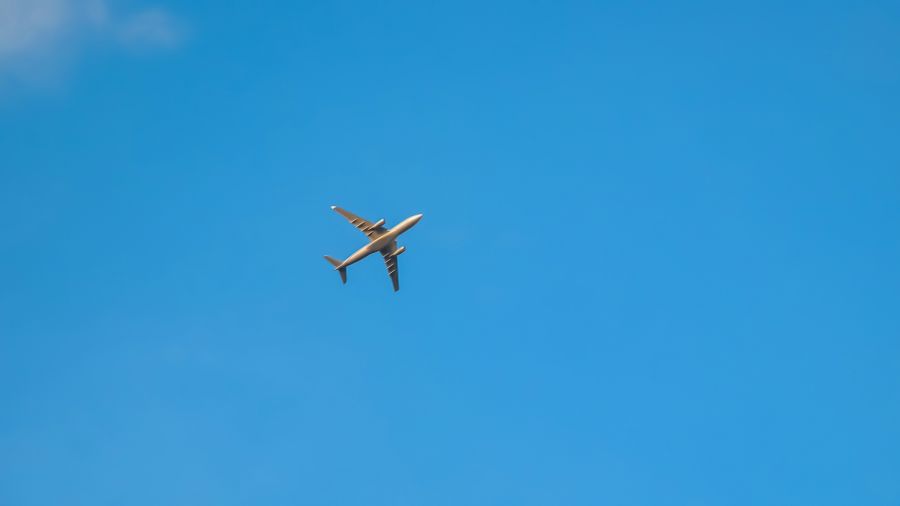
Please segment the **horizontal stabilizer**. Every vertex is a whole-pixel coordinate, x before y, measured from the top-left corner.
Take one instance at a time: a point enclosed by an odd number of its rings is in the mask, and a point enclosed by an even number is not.
[[[329,256],[325,255],[324,258],[338,270],[341,277],[342,283],[346,284],[347,278],[346,267],[339,267],[342,263],[341,261]]]

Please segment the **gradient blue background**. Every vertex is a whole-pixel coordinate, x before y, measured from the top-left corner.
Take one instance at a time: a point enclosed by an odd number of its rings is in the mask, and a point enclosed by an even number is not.
[[[900,499],[900,12],[896,2],[652,2],[590,3],[256,2],[239,5],[207,0],[164,3],[189,29],[181,48],[132,57],[94,46],[53,91],[7,89],[0,106],[0,501],[4,505],[599,505],[897,505]],[[379,258],[352,267],[345,287],[320,255],[345,256],[363,244],[364,237],[328,209],[333,203],[389,224],[422,211],[424,220],[402,239],[401,291],[394,295]]]

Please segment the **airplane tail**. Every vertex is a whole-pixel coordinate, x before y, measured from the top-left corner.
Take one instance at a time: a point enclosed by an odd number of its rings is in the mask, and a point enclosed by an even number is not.
[[[325,255],[324,258],[330,263],[338,270],[341,277],[342,283],[346,284],[347,280],[346,267],[339,268],[342,262],[332,257]]]

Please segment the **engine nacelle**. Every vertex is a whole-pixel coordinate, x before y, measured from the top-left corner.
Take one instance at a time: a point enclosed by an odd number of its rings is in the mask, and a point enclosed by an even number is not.
[[[405,246],[401,246],[390,255],[391,257],[395,257],[401,254],[406,251],[406,247]]]
[[[368,231],[376,229],[381,226],[384,225],[385,221],[383,218],[376,222],[366,229],[366,231]]]

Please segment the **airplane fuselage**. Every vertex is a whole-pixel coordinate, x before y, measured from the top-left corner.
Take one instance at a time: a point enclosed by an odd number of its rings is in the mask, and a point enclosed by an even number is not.
[[[364,246],[351,255],[338,266],[335,268],[344,268],[365,258],[373,253],[378,252],[394,243],[399,235],[407,231],[417,224],[422,217],[422,213],[410,217],[404,220],[389,230],[377,239]]]

